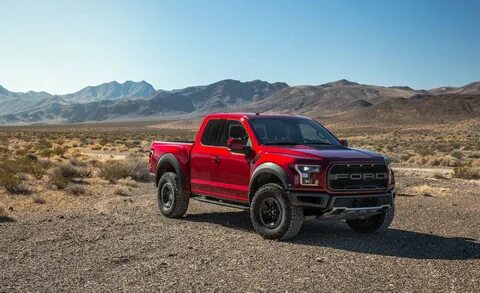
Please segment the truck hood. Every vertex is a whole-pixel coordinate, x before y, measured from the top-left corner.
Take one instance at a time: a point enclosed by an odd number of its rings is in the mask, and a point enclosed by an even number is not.
[[[268,146],[262,151],[295,157],[298,159],[314,159],[332,161],[352,161],[375,162],[385,162],[385,157],[377,153],[368,150],[351,148],[340,146],[323,146],[315,147],[300,145],[294,146]]]

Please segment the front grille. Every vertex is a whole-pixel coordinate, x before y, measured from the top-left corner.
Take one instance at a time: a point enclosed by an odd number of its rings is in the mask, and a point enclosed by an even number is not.
[[[331,190],[338,191],[372,190],[384,189],[388,187],[388,167],[384,164],[336,164],[331,167],[328,174],[328,186]]]

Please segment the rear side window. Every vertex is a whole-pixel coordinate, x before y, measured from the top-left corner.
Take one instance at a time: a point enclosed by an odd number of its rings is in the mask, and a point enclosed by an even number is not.
[[[227,141],[229,137],[240,139],[248,140],[248,136],[243,126],[239,121],[228,120],[220,119],[222,120],[216,119],[218,120],[211,120],[208,122],[202,137],[201,141],[203,145],[218,146],[223,147],[227,146]]]
[[[203,135],[201,139],[202,144],[207,145],[217,146],[218,144],[220,132],[221,130],[222,120],[210,120],[207,124],[203,133]]]

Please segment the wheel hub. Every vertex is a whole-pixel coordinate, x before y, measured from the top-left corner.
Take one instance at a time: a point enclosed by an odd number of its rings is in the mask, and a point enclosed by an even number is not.
[[[262,201],[260,208],[260,219],[263,225],[271,229],[273,229],[279,226],[282,218],[282,209],[280,203],[276,198],[272,197],[267,197]]]
[[[169,208],[172,206],[174,198],[174,191],[173,187],[170,183],[166,183],[162,186],[161,193],[161,200],[164,207],[168,209]]]

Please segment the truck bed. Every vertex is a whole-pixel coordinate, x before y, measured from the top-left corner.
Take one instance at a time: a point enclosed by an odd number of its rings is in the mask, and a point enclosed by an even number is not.
[[[150,159],[150,171],[155,174],[159,158],[166,154],[171,154],[176,157],[184,169],[185,170],[189,170],[185,167],[188,165],[189,155],[193,145],[194,141],[154,141],[151,146]]]

